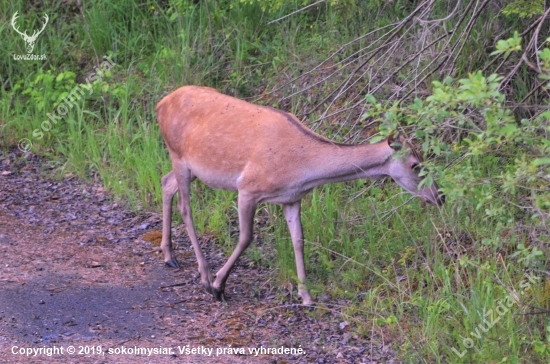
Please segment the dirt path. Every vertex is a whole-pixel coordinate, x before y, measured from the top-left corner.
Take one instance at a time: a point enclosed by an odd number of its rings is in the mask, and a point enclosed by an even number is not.
[[[178,259],[183,268],[175,270],[165,267],[154,243],[144,237],[160,231],[160,216],[154,213],[136,215],[113,202],[99,185],[84,184],[72,176],[59,181],[47,180],[40,172],[47,168],[46,162],[14,151],[0,157],[0,363],[37,363],[58,361],[86,363],[211,362],[237,363],[246,362],[269,363],[396,363],[390,349],[377,338],[364,339],[357,337],[349,325],[341,330],[343,318],[339,315],[313,313],[292,301],[290,295],[281,303],[284,292],[269,284],[272,272],[249,266],[246,259],[240,260],[228,283],[228,302],[213,302],[199,284],[195,258],[184,234],[179,237]],[[212,241],[202,241],[205,253],[212,266],[219,267],[225,257]],[[293,350],[293,354],[261,354],[262,349]],[[29,357],[22,353],[33,350]]]

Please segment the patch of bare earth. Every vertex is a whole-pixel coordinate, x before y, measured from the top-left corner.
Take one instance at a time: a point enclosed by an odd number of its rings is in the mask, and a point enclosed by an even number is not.
[[[226,302],[214,302],[200,285],[195,258],[184,234],[178,237],[178,259],[182,268],[177,270],[165,267],[158,249],[149,237],[160,231],[161,217],[153,213],[136,214],[113,202],[100,185],[83,183],[72,176],[56,182],[42,175],[45,162],[34,156],[13,151],[0,157],[0,363],[37,363],[59,361],[84,363],[213,362],[236,363],[397,363],[392,352],[379,337],[361,338],[353,331],[353,325],[342,324],[344,319],[333,311],[312,312],[279,288],[270,285],[273,272],[249,264],[245,258],[240,260],[228,281]],[[210,239],[202,242],[204,251],[213,269],[219,268],[227,257]],[[43,350],[29,356],[20,353],[27,350]],[[267,348],[276,350],[275,354],[264,353]],[[48,351],[58,349],[50,357]],[[77,352],[69,354],[71,346]],[[280,351],[298,351],[292,354]]]

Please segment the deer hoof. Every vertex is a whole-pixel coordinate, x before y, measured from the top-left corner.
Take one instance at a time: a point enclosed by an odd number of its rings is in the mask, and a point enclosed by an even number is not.
[[[211,294],[213,295],[213,299],[216,301],[220,301],[225,300],[225,298],[224,289],[217,289],[213,287],[212,288]]]
[[[213,294],[213,290],[209,282],[202,282],[202,285],[207,292],[211,294]]]
[[[315,303],[312,301],[303,301],[302,304],[302,306],[309,308],[313,310],[315,307]]]
[[[175,268],[175,269],[179,268],[179,264],[178,264],[177,260],[173,259],[169,259],[171,260],[165,262],[165,265],[171,268]]]
[[[302,288],[303,289],[299,288],[298,291],[299,296],[302,298],[302,305],[305,306],[314,306],[314,302],[311,296],[307,290]]]

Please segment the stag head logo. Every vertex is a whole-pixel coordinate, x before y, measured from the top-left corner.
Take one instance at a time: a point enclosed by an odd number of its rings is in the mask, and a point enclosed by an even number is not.
[[[47,24],[49,19],[47,14],[44,14],[44,17],[45,21],[42,27],[43,28],[38,31],[34,31],[32,35],[32,36],[27,35],[26,30],[23,32],[19,31],[16,25],[16,20],[18,17],[18,12],[17,12],[13,15],[12,19],[11,24],[15,31],[20,34],[23,38],[26,44],[26,49],[29,54],[32,52],[37,38],[41,33],[43,31]]]

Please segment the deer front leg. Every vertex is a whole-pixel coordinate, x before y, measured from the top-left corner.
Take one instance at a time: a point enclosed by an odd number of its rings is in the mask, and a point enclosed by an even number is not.
[[[238,259],[250,244],[253,237],[253,221],[257,203],[254,198],[247,196],[243,193],[239,193],[238,198],[238,209],[240,233],[239,234],[239,241],[236,248],[222,268],[217,272],[215,281],[213,285],[213,295],[215,300],[221,300],[224,293],[226,282],[231,270]]]
[[[299,279],[298,288],[298,295],[302,298],[303,304],[309,306],[313,304],[313,300],[306,286],[306,276],[304,260],[304,244],[303,231],[301,221],[301,202],[300,200],[291,204],[283,204],[283,210],[290,233],[294,249],[297,271],[298,281]]]
[[[162,236],[161,247],[164,257],[165,264],[173,268],[178,268],[179,266],[177,261],[174,256],[171,241],[171,228],[172,206],[172,200],[178,189],[177,181],[172,170],[169,173],[162,177],[161,181],[162,189],[163,214],[162,221]]]

